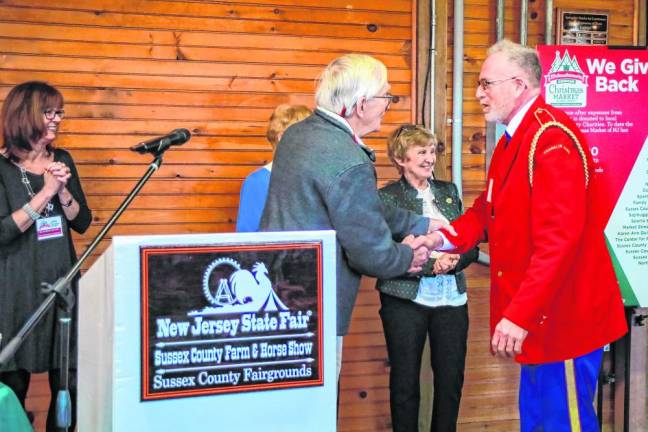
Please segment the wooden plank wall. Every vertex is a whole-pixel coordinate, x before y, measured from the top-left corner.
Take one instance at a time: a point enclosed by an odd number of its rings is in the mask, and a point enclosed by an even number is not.
[[[404,97],[386,114],[384,131],[366,140],[378,150],[378,170],[381,178],[395,177],[382,145],[386,134],[398,124],[411,121],[414,0],[273,0],[201,1],[61,0],[47,3],[40,0],[4,0],[0,2],[0,101],[13,85],[28,80],[46,80],[61,89],[66,99],[66,114],[57,145],[70,150],[76,162],[95,217],[87,235],[74,237],[80,253],[110,216],[146,168],[151,158],[130,152],[127,147],[182,126],[191,130],[194,135],[190,142],[167,153],[163,165],[110,234],[140,234],[226,232],[234,230],[241,181],[245,176],[271,159],[271,149],[265,138],[266,123],[273,108],[280,103],[301,103],[312,107],[315,80],[328,61],[346,52],[362,52],[374,55],[388,65],[393,92]],[[42,430],[49,395],[42,375],[33,387],[29,407],[37,413],[36,430]],[[349,417],[341,418],[342,429]],[[99,253],[109,243],[103,241]]]
[[[76,238],[80,250],[92,238],[147,166],[148,158],[128,151],[127,147],[139,141],[183,126],[195,133],[190,143],[167,154],[164,165],[127,211],[111,234],[172,233],[230,231],[234,228],[241,179],[271,158],[270,146],[264,139],[267,118],[275,105],[287,102],[311,105],[315,78],[331,59],[345,52],[360,51],[374,54],[389,66],[395,92],[406,96],[404,101],[387,115],[388,128],[410,119],[411,1],[395,0],[381,2],[336,0],[321,8],[318,1],[272,0],[261,6],[251,1],[226,2],[65,0],[48,4],[37,0],[3,1],[0,7],[0,51],[3,55],[0,99],[14,84],[30,79],[46,80],[60,87],[65,95],[67,116],[57,145],[71,150],[79,169],[96,219],[85,238]]]

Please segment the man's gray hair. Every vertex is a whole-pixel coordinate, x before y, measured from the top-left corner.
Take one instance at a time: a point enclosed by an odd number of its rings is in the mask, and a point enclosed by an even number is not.
[[[541,73],[541,69],[539,57],[536,50],[513,42],[507,39],[503,39],[490,47],[487,52],[489,56],[496,53],[503,52],[507,56],[508,60],[518,66],[526,73],[531,85],[535,88],[540,87]]]
[[[380,61],[368,55],[360,54],[348,54],[335,59],[326,68],[320,76],[315,96],[317,105],[338,114],[344,113],[345,118],[350,116],[357,102],[363,97],[369,99],[377,95],[387,83],[387,70],[385,65]]]

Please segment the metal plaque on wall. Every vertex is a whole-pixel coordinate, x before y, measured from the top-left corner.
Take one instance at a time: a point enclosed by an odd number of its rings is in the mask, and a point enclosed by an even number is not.
[[[557,18],[558,22],[556,27],[557,31],[556,40],[558,45],[607,45],[608,41],[608,26],[609,18],[607,13],[595,11],[572,11],[557,9]]]

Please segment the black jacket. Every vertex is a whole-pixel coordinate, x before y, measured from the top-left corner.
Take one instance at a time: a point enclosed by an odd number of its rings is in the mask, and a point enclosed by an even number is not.
[[[405,178],[401,176],[401,179],[384,187],[379,190],[379,196],[386,210],[393,208],[400,208],[412,211],[418,214],[422,213],[423,202],[418,196],[417,190],[409,184]],[[401,298],[410,299],[416,298],[421,276],[436,276],[431,272],[436,259],[432,258],[425,265],[422,272],[412,276],[408,275],[390,279],[378,279],[377,289],[384,293]],[[450,182],[435,180],[429,180],[430,186],[435,198],[435,203],[439,210],[450,222],[462,215],[463,208],[456,186]],[[453,272],[455,276],[459,293],[464,293],[466,289],[466,278],[462,271],[466,267],[471,263],[477,260],[479,249],[475,247],[466,253],[462,254]]]

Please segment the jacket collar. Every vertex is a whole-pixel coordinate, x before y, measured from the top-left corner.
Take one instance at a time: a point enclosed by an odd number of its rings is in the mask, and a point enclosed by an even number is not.
[[[417,198],[418,194],[418,190],[411,185],[402,174],[399,180],[399,185],[400,183],[402,193],[409,199],[413,199]],[[428,184],[432,184],[431,183],[428,179]]]
[[[435,180],[429,179],[428,183],[435,199],[435,203],[440,212],[447,218],[455,218],[459,215],[456,211],[457,205],[452,196],[448,194],[448,189],[441,186],[442,182]],[[420,214],[422,211],[422,200],[418,196],[418,190],[409,184],[409,183],[402,175],[398,182],[402,195],[403,195],[406,209],[415,211]]]
[[[365,145],[363,141],[356,135],[346,120],[340,116],[322,107],[317,107],[314,113],[316,115],[325,121],[348,134],[352,139],[359,146],[372,162],[376,161],[375,151],[369,147]]]
[[[532,98],[524,104],[518,112],[514,116],[511,120],[506,126],[506,131],[511,138],[513,136],[520,125],[522,121],[531,107],[540,96],[539,95]]]
[[[528,108],[516,129],[517,133],[514,133],[507,146],[504,145],[505,139],[504,134],[500,139],[495,148],[493,155],[491,166],[491,171],[488,177],[494,179],[494,192],[501,189],[505,183],[512,167],[518,155],[521,146],[525,138],[525,134],[529,129],[534,118],[533,114],[538,107],[545,105],[544,99],[539,95]]]
[[[318,106],[315,111],[315,115],[316,114],[323,118],[327,121],[334,124],[338,127],[344,130],[352,136],[356,136],[349,124],[344,118],[337,114],[325,108]]]

